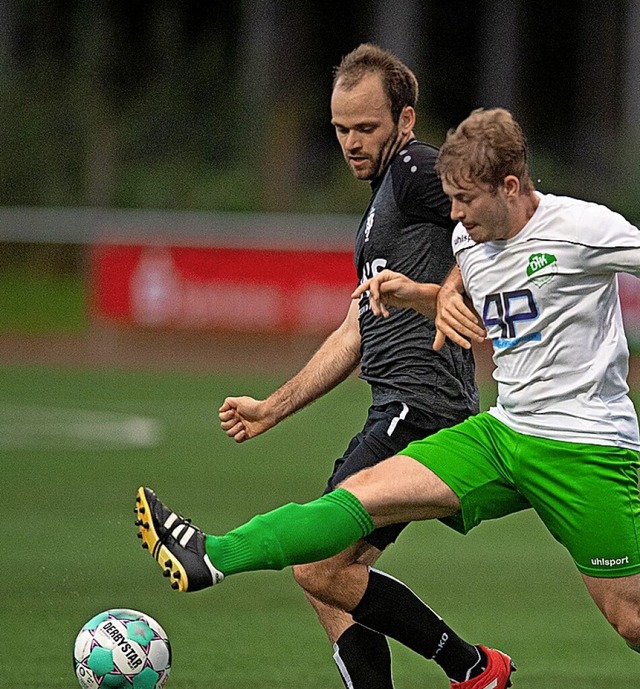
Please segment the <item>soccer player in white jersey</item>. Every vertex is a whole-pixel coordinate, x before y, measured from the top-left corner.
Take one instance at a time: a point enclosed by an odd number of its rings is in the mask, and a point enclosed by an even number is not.
[[[148,488],[138,492],[139,532],[158,562],[184,591],[205,588],[236,572],[274,568],[328,557],[380,526],[398,522],[438,518],[464,534],[483,521],[532,507],[552,534],[569,551],[594,602],[630,648],[640,652],[640,506],[637,471],[640,446],[638,423],[627,389],[628,351],[622,326],[616,274],[624,271],[640,277],[640,231],[618,214],[600,205],[536,192],[528,172],[526,142],[521,129],[506,109],[477,110],[447,135],[436,165],[458,225],[452,239],[457,265],[440,290],[385,270],[355,290],[355,298],[368,289],[372,311],[385,317],[389,307],[415,309],[436,316],[436,348],[448,337],[464,347],[486,336],[493,341],[499,396],[495,407],[412,444],[398,454],[345,480],[336,491],[304,505],[291,503],[252,520],[223,536],[207,535],[166,508]],[[357,607],[366,589],[366,565],[355,564],[346,586],[333,585],[334,598],[324,601],[349,612]],[[494,687],[509,687],[508,671]],[[487,689],[482,682],[457,686]],[[481,320],[468,307],[468,297]]]

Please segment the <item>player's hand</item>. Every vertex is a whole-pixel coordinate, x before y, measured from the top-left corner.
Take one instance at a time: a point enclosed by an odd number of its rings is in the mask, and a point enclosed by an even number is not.
[[[221,429],[236,442],[240,443],[255,437],[272,427],[276,423],[268,414],[263,400],[259,400],[246,396],[240,397],[227,397],[220,408],[218,413]]]
[[[444,345],[446,338],[466,349],[471,349],[472,342],[481,343],[486,337],[486,332],[482,320],[474,308],[469,298],[455,289],[448,287],[446,281],[437,296],[436,307],[437,307],[435,321],[437,331],[433,346],[436,351],[440,350]]]
[[[413,308],[424,313],[424,305],[419,304],[421,295],[419,284],[400,273],[386,269],[361,284],[352,294],[352,299],[357,299],[364,293],[369,292],[369,303],[374,316],[389,317],[388,307],[405,308]]]

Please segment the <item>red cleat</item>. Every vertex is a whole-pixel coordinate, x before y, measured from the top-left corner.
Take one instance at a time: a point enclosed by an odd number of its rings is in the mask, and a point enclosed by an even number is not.
[[[487,667],[481,674],[471,679],[461,682],[451,682],[451,689],[505,689],[512,686],[510,678],[511,674],[517,669],[510,657],[500,651],[482,646],[477,646],[485,653],[488,662]]]

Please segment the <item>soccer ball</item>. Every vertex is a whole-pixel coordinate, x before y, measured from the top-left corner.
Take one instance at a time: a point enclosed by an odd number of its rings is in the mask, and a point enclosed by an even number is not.
[[[76,638],[74,648],[74,668],[77,679],[83,689],[161,689],[165,684],[171,668],[171,649],[169,640],[163,628],[152,618],[138,611],[127,609],[111,609],[96,615],[83,626]]]

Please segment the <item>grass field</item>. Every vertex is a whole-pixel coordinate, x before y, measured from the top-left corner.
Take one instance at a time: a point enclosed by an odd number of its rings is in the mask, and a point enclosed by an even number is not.
[[[140,483],[154,487],[167,502],[210,532],[223,532],[253,515],[286,501],[311,499],[318,493],[335,458],[362,421],[368,400],[366,387],[353,380],[259,440],[237,447],[217,429],[216,410],[225,394],[264,394],[278,382],[272,379],[172,374],[49,370],[39,367],[0,368],[0,436],[3,592],[0,610],[0,675],[2,686],[12,689],[76,688],[71,659],[73,639],[81,625],[97,612],[112,607],[133,607],[155,616],[170,634],[175,661],[167,689],[285,689],[341,687],[327,644],[288,571],[246,574],[231,578],[213,590],[187,596],[171,591],[150,557],[141,550],[133,524],[133,496]],[[464,539],[437,523],[412,525],[381,561],[383,568],[406,581],[468,639],[497,646],[511,653],[519,664],[513,689],[637,689],[640,679],[640,657],[626,649],[589,600],[568,557],[530,514],[521,514],[479,528]],[[441,670],[393,644],[397,689],[448,686]]]
[[[79,332],[87,327],[86,289],[82,276],[76,275],[29,272],[27,266],[15,266],[10,268],[0,269],[0,331],[18,331],[28,333],[34,333],[51,331],[60,332]],[[6,250],[6,244],[1,249]]]

